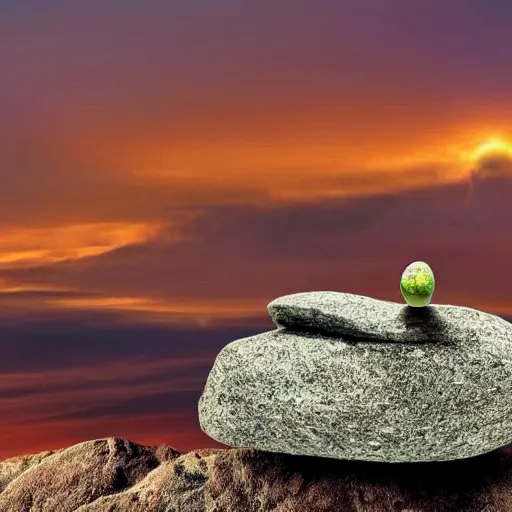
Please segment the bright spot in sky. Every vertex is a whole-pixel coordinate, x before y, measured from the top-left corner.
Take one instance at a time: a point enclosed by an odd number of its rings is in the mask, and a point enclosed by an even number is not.
[[[472,155],[474,161],[478,162],[483,158],[489,156],[495,155],[508,156],[512,158],[512,145],[499,139],[490,139],[476,148]]]
[[[471,202],[475,195],[475,187],[480,187],[481,184],[497,178],[501,179],[505,178],[509,179],[512,174],[512,145],[504,140],[499,138],[492,138],[481,144],[471,151],[465,154],[465,159],[468,165],[468,173],[467,177],[468,193],[465,203]]]

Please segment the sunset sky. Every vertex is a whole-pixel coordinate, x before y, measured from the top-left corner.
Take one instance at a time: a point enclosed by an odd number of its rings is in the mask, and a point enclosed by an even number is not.
[[[218,445],[199,430],[197,402],[217,352],[232,340],[272,329],[265,305],[278,296],[304,291],[336,290],[401,302],[398,284],[401,272],[410,261],[427,260],[437,277],[433,302],[474,307],[512,319],[512,19],[512,2],[505,0],[270,0],[82,1],[0,0],[0,458],[58,448],[99,437],[120,436],[145,444],[168,443],[180,451]]]

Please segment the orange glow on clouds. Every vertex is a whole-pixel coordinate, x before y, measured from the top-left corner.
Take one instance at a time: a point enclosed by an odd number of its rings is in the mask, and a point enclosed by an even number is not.
[[[102,254],[123,246],[147,241],[156,235],[162,226],[158,224],[124,223],[92,223],[88,224],[60,226],[43,228],[19,227],[4,227],[0,233],[0,268],[5,268],[55,263],[67,260],[74,260]]]
[[[442,119],[423,128],[419,117],[417,129],[410,129],[411,118],[387,120],[377,107],[374,112],[364,111],[365,123],[357,110],[349,112],[343,122],[317,132],[308,126],[322,125],[324,112],[293,122],[293,118],[281,120],[276,131],[267,133],[263,120],[244,137],[245,124],[240,124],[239,133],[234,130],[230,137],[201,133],[173,142],[172,132],[167,139],[164,135],[168,127],[159,127],[163,131],[146,137],[129,133],[121,141],[106,135],[101,139],[95,139],[94,161],[125,177],[127,181],[169,192],[169,199],[176,199],[173,190],[179,186],[184,192],[179,198],[180,204],[195,204],[195,194],[200,190],[200,200],[228,201],[239,196],[241,201],[256,204],[310,203],[333,198],[365,197],[453,183],[468,179],[475,157],[475,149],[489,138],[493,122],[472,120],[465,125],[460,121]],[[78,138],[68,141],[68,146],[83,159],[91,158],[89,146],[85,149]],[[384,123],[391,122],[392,130]],[[156,128],[148,126],[149,133]],[[505,139],[508,131],[502,129]],[[188,201],[184,196],[189,189]]]
[[[120,221],[105,220],[66,224],[56,221],[49,226],[7,225],[0,232],[0,270],[59,265],[63,261],[79,262],[86,259],[94,263],[94,258],[133,244],[147,244],[159,238],[166,227],[166,242],[175,241],[179,247],[182,225],[201,217],[203,205],[250,204],[266,207],[285,207],[291,204],[321,204],[323,200],[357,198],[397,194],[466,181],[471,173],[475,157],[491,150],[508,148],[506,131],[499,140],[486,137],[490,129],[453,125],[414,139],[404,127],[398,127],[393,135],[371,129],[350,139],[328,140],[295,141],[277,137],[274,142],[242,140],[181,141],[180,146],[155,135],[154,139],[141,137],[139,142],[118,144],[118,140],[106,137],[85,154],[77,150],[79,169],[83,169],[92,157],[101,168],[111,167],[107,175],[118,177],[112,182],[106,181],[100,204],[81,196],[80,205],[89,204],[91,217],[96,218],[97,207],[105,208],[107,196],[122,209],[118,216],[135,219]],[[0,282],[0,291],[11,296],[7,307],[64,310],[114,311],[156,322],[196,324],[199,317],[204,324],[222,320],[248,318],[263,314],[266,297],[248,290],[246,298],[226,299],[220,286],[216,297],[188,297],[169,288],[174,298],[163,297],[151,290],[115,289],[100,281],[66,286],[66,282],[46,285],[35,279],[19,282],[13,277]],[[261,261],[258,268],[262,275],[267,268],[276,275],[288,271],[301,272],[302,263]],[[24,298],[22,292],[43,291],[73,291],[75,296]],[[63,219],[69,203],[56,197]],[[82,146],[69,140],[65,153]],[[198,264],[208,266],[207,250]],[[137,220],[137,215],[146,214],[150,220]],[[131,214],[130,206],[137,204],[137,214]],[[76,297],[81,291],[95,296]],[[164,217],[165,208],[172,211],[168,218]],[[130,194],[126,200],[122,197],[125,190]],[[167,234],[172,223],[174,235]],[[244,261],[235,264],[243,270]],[[81,216],[87,218],[88,212],[80,211]],[[238,240],[232,239],[234,252]],[[169,272],[174,272],[171,260]]]
[[[249,298],[244,300],[237,299],[236,301],[219,299],[207,301],[199,299],[195,301],[185,300],[167,301],[143,297],[109,297],[105,296],[94,298],[87,297],[81,298],[47,299],[43,301],[48,308],[79,310],[94,310],[130,313],[130,317],[133,321],[133,314],[138,314],[138,320],[155,323],[163,323],[171,325],[200,325],[205,326],[239,319],[249,323],[251,317],[260,318],[265,311],[267,301]]]
[[[491,139],[482,144],[473,152],[472,157],[476,160],[488,154],[492,154],[497,152],[512,155],[512,145],[502,140],[498,139]]]

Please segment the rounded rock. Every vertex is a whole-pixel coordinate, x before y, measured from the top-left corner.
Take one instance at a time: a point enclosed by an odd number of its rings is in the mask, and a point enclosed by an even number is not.
[[[402,274],[400,281],[400,290],[407,304],[412,307],[423,307],[430,304],[433,294],[435,286],[435,281],[434,274],[430,266],[426,263],[422,261],[415,261],[407,266]]]

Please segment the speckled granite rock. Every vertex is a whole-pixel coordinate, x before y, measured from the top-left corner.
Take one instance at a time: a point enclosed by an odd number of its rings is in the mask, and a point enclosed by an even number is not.
[[[417,344],[362,340],[352,341],[279,329],[231,342],[218,354],[199,402],[199,419],[202,430],[216,440],[231,446],[247,447],[276,452],[336,458],[391,462],[438,461],[473,457],[512,442],[512,344],[508,339],[468,336],[460,340],[450,338]],[[379,325],[377,319],[369,316],[367,330]],[[475,325],[475,333],[481,330]]]
[[[438,463],[390,464],[293,456],[246,449],[202,449],[180,454],[167,445],[147,447],[119,437],[85,442],[53,452],[13,458],[0,462],[0,476],[6,487],[0,491],[0,511],[5,512],[322,512],[331,511],[366,512],[512,512],[512,446],[470,459]]]
[[[432,305],[421,308],[413,308],[406,305],[347,293],[328,291],[318,291],[293,294],[277,298],[268,305],[269,314],[277,327],[287,327],[292,330],[317,332],[327,335],[391,342],[419,343],[428,341],[445,342],[484,342],[496,345],[507,342],[512,344],[512,324],[494,315],[470,308],[450,305]]]

